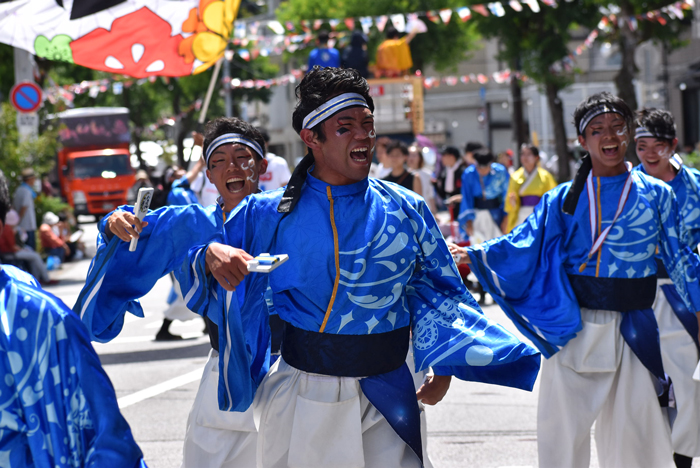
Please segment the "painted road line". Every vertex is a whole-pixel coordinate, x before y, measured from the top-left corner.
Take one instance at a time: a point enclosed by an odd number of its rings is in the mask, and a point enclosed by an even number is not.
[[[179,387],[201,379],[203,371],[203,368],[202,368],[161,383],[126,396],[119,398],[118,401],[119,408],[122,409]]]

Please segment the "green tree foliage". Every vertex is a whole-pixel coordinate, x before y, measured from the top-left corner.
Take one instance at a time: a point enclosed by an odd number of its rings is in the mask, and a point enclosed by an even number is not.
[[[30,167],[40,174],[48,173],[55,164],[55,156],[57,151],[58,129],[51,125],[44,129],[37,139],[26,141],[20,141],[16,123],[17,112],[8,102],[2,102],[0,109],[0,168],[6,176],[12,193],[19,184],[21,170]]]
[[[591,28],[599,21],[600,15],[595,4],[590,0],[577,0],[569,2],[560,2],[556,8],[542,6],[539,12],[535,13],[524,5],[520,13],[508,8],[504,17],[479,17],[477,21],[478,29],[484,36],[498,38],[501,45],[499,58],[510,65],[512,70],[521,70],[538,84],[546,95],[554,128],[556,154],[559,155],[559,177],[562,182],[569,179],[568,153],[563,108],[559,92],[573,83],[577,70],[567,58],[571,53],[569,47],[572,32],[581,26]]]
[[[662,45],[666,52],[679,47],[686,45],[686,41],[681,40],[681,33],[691,25],[691,15],[687,14],[684,20],[670,20],[664,25],[656,21],[628,21],[635,16],[646,13],[668,5],[670,0],[617,0],[613,3],[597,0],[603,13],[615,15],[615,21],[610,22],[607,34],[602,34],[598,40],[605,40],[618,45],[622,57],[622,65],[614,80],[616,85],[618,95],[635,111],[638,107],[633,80],[637,77],[638,70],[635,60],[636,49],[641,44],[650,40]]]
[[[302,31],[300,20],[357,18],[365,16],[375,17],[397,13],[405,13],[463,6],[465,2],[458,0],[441,0],[428,2],[424,0],[339,0],[335,2],[327,2],[323,0],[289,0],[281,5],[277,12],[278,19],[283,22],[290,21],[294,23],[297,31]],[[475,32],[475,25],[470,21],[463,23],[455,12],[448,24],[435,24],[426,18],[422,18],[428,27],[428,33],[417,35],[410,44],[415,68],[420,69],[432,64],[439,71],[455,69],[459,63],[468,58],[468,53],[476,47],[478,36]],[[368,50],[372,62],[378,46],[384,39],[384,35],[373,25],[369,38]],[[312,48],[308,47],[294,54],[297,59],[305,60]],[[342,21],[336,31],[347,31],[347,27]],[[332,27],[327,23],[321,27],[329,31]],[[359,29],[360,23],[356,22],[355,27]]]

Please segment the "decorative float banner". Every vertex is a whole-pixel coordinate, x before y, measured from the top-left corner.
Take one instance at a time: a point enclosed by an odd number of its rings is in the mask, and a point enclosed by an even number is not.
[[[203,72],[222,57],[232,30],[241,0],[117,0],[64,2],[60,0],[5,0],[0,3],[0,42],[23,49],[43,58],[74,63],[93,69],[140,78],[152,76],[183,76]]]

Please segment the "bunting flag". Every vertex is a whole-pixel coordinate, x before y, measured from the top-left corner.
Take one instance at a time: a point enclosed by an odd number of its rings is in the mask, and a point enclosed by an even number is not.
[[[460,18],[463,22],[465,22],[471,18],[471,13],[470,9],[466,7],[462,7],[457,10],[457,13]]]
[[[380,16],[375,19],[375,24],[379,32],[383,32],[388,20],[388,16],[384,15]]]
[[[439,11],[439,15],[445,24],[448,24],[451,18],[452,13],[452,9],[443,9]]]
[[[149,0],[81,1],[65,2],[61,0],[5,0],[0,2],[0,42],[26,50],[42,58],[73,63],[93,69],[141,78],[151,76],[184,76],[205,71],[223,56],[241,0]]]
[[[397,15],[391,15],[390,18],[392,23],[394,27],[398,32],[402,33],[406,32],[406,21],[404,15],[400,14],[395,14]]]

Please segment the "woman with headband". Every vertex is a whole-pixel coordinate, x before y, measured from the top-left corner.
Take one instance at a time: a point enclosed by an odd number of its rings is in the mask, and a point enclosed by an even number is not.
[[[656,263],[659,263],[656,299],[654,309],[660,332],[660,342],[664,368],[673,383],[677,414],[673,420],[671,434],[674,452],[674,459],[678,468],[691,467],[693,458],[700,455],[700,383],[692,379],[693,372],[699,359],[698,324],[695,314],[684,305],[658,255]],[[691,250],[696,250],[700,241],[700,171],[686,166],[675,152],[678,141],[673,117],[668,111],[657,109],[644,109],[638,112],[635,140],[637,155],[642,163],[635,169],[668,183],[676,196],[683,221],[680,237]]]
[[[478,279],[523,333],[534,342],[548,359],[543,363],[538,412],[538,448],[540,467],[588,467],[590,459],[590,433],[593,422],[600,467],[673,467],[670,432],[656,392],[666,380],[659,345],[659,334],[652,307],[656,290],[656,246],[684,305],[694,312],[700,310],[699,258],[678,238],[682,223],[675,197],[667,185],[638,171],[630,171],[623,159],[631,140],[632,112],[622,100],[604,91],[581,102],[573,114],[580,145],[588,152],[573,182],[563,184],[546,193],[527,222],[506,236],[474,248],[451,247],[454,253],[466,257]]]
[[[206,241],[221,230],[227,217],[247,195],[258,192],[258,177],[266,171],[267,162],[263,155],[264,141],[259,131],[249,124],[237,118],[220,118],[209,122],[205,128],[203,155],[206,165],[206,175],[221,194],[217,204],[205,208],[197,204],[166,207],[148,213],[142,223],[134,215],[130,206],[121,207],[99,224],[98,250],[84,287],[73,310],[80,314],[89,331],[92,341],[109,342],[121,331],[126,311],[143,318],[141,307],[136,300],[150,291],[158,280],[180,266],[190,248]],[[183,452],[183,468],[196,467],[255,466],[257,433],[252,410],[244,413],[220,412],[217,404],[219,357],[218,316],[205,309],[198,311],[207,321],[212,348],[188,420]],[[270,352],[276,353],[279,349],[270,349],[270,333],[267,314],[257,313],[266,304],[262,294],[240,304],[242,311],[255,311],[254,317],[243,316],[247,332],[243,341],[248,353],[253,356],[258,374],[253,376],[259,380],[268,372]],[[140,239],[136,251],[129,253],[129,242],[133,236]],[[217,312],[217,298],[212,298],[207,304]],[[253,258],[241,251],[236,253],[245,261]],[[267,280],[262,274],[251,283]]]
[[[227,297],[220,314],[222,321],[220,339],[219,407],[226,411],[245,411],[253,402],[258,417],[258,467],[421,467],[423,463],[419,400],[432,405],[443,399],[452,377],[530,389],[538,372],[539,358],[536,351],[484,316],[463,284],[436,223],[420,196],[395,184],[368,177],[375,138],[373,103],[367,82],[353,69],[315,68],[306,75],[296,90],[299,100],[291,121],[309,150],[292,175],[286,190],[256,194],[243,201],[216,241],[191,250],[188,263],[180,271],[180,281],[192,307],[205,307],[213,285],[218,297]],[[253,282],[262,275],[268,280],[276,311],[285,324],[281,356],[261,383],[250,375],[255,362],[242,344],[246,329],[239,304],[265,291]],[[255,255],[265,252],[289,255],[289,261],[265,276],[257,273],[240,278],[244,267],[236,257],[237,247]],[[435,373],[417,392],[405,359],[412,338],[416,372],[431,366]]]

